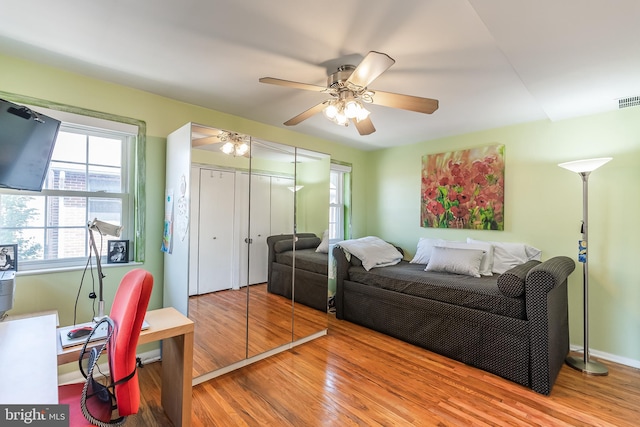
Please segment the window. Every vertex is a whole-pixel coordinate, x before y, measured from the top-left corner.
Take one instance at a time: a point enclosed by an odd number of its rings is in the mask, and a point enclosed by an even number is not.
[[[351,167],[332,163],[330,173],[330,203],[329,226],[329,240],[333,243],[350,238],[350,214],[350,175]]]
[[[95,218],[112,224],[124,226],[124,233],[119,239],[131,239],[133,235],[133,155],[137,130],[133,133],[63,122],[60,129],[42,192],[33,192],[9,190],[0,190],[0,243],[17,243],[20,270],[30,270],[85,265],[89,252],[89,241],[87,223]],[[95,233],[96,243],[103,256],[107,251],[107,240],[116,238]]]

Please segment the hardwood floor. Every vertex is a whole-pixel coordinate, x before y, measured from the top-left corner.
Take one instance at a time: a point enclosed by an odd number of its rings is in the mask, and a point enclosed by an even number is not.
[[[292,309],[291,300],[268,292],[266,284],[250,285],[248,298],[246,287],[239,290],[227,290],[189,297],[189,318],[195,321],[193,378],[202,375],[291,342],[309,336],[327,328],[327,314],[297,303]],[[247,304],[249,316],[247,317]]]
[[[550,396],[544,396],[509,381],[356,325],[330,317],[329,334],[285,352],[194,387],[192,425],[197,426],[524,426],[634,426],[640,425],[640,370],[605,362],[611,372],[605,377],[587,376],[567,366],[563,367]],[[143,403],[140,414],[130,419],[131,425],[168,425],[160,409],[158,376],[160,363],[153,363],[139,370]]]

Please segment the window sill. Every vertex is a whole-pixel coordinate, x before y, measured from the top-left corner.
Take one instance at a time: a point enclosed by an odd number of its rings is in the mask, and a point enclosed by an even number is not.
[[[81,271],[85,269],[84,265],[80,266],[74,266],[51,268],[35,269],[31,270],[17,271],[15,276],[25,276],[47,274],[57,273],[61,273],[73,271]],[[143,262],[130,262],[126,263],[102,264],[101,266],[103,270],[104,270],[116,267],[126,267],[143,265]],[[92,269],[97,269],[94,265]]]

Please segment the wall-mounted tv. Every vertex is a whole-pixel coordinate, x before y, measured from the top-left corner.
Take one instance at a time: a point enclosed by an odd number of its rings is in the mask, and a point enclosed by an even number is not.
[[[60,121],[36,112],[25,106],[18,105],[0,98],[0,187],[22,190],[41,191],[52,155],[60,125]]]

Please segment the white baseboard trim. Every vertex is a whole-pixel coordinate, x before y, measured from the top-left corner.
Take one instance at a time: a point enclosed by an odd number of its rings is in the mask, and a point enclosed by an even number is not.
[[[592,349],[590,349],[589,355],[601,359],[609,361],[634,368],[640,369],[640,360],[637,360],[616,355]],[[571,345],[569,350],[576,352],[583,352],[583,346]]]
[[[78,383],[84,383],[84,378],[78,368],[72,372],[58,375],[58,385],[64,385]],[[142,361],[143,364],[155,362],[161,359],[160,349],[156,349],[151,351],[139,354],[138,356]],[[108,363],[106,362],[98,365],[102,373],[108,374],[109,370]]]

